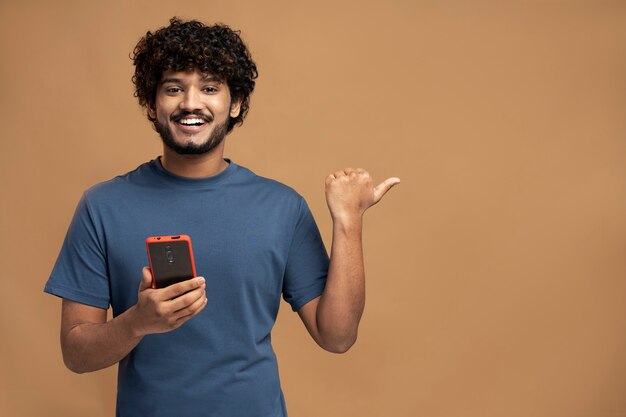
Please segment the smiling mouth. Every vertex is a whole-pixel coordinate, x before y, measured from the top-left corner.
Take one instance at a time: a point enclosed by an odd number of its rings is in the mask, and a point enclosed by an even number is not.
[[[183,126],[201,126],[205,124],[206,123],[203,119],[197,118],[184,118],[182,119],[177,121],[177,123]]]
[[[207,115],[189,114],[185,114],[183,115],[177,115],[172,118],[174,122],[184,127],[199,127],[204,125],[213,121],[213,118]]]

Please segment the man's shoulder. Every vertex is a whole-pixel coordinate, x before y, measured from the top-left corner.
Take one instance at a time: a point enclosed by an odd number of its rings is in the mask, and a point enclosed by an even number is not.
[[[239,165],[238,167],[240,174],[240,181],[250,184],[252,186],[265,192],[276,194],[278,196],[283,196],[287,198],[292,198],[298,200],[302,199],[302,196],[294,189],[292,187],[277,180],[259,175],[247,168]]]
[[[151,183],[148,179],[153,161],[149,161],[142,164],[134,169],[122,174],[116,176],[110,179],[95,184],[88,188],[84,193],[84,197],[89,200],[110,199],[120,193],[133,192],[132,188]]]

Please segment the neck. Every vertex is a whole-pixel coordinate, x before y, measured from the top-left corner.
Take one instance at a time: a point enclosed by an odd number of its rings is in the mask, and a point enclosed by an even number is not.
[[[161,158],[161,164],[166,170],[178,176],[190,178],[202,178],[217,175],[228,167],[228,163],[223,158],[223,148],[219,147],[206,154],[198,155],[179,155],[165,146],[163,154]]]

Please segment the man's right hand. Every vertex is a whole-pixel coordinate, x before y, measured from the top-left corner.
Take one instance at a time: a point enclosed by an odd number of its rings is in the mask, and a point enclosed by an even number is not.
[[[151,289],[152,276],[149,268],[145,267],[139,289],[137,304],[111,320],[107,321],[107,310],[83,304],[67,299],[63,300],[61,328],[61,345],[65,364],[71,370],[78,373],[88,372],[102,369],[117,363],[129,353],[141,340],[146,334],[168,332],[178,327],[197,314],[207,305],[204,277],[198,277],[160,289]]]
[[[156,290],[151,287],[152,281],[151,271],[148,267],[144,267],[142,273],[142,280],[139,287],[137,304],[134,308],[132,323],[133,333],[140,337],[148,334],[168,332],[177,328],[203,310],[207,303],[205,279],[201,277],[194,278]]]

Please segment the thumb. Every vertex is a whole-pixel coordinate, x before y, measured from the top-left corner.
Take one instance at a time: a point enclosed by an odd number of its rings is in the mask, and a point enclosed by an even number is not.
[[[144,267],[142,270],[142,279],[140,284],[139,289],[140,292],[153,287],[152,286],[153,279],[151,271],[149,267]]]
[[[400,183],[400,179],[396,177],[392,177],[387,179],[374,188],[374,192],[375,204],[394,186]]]

